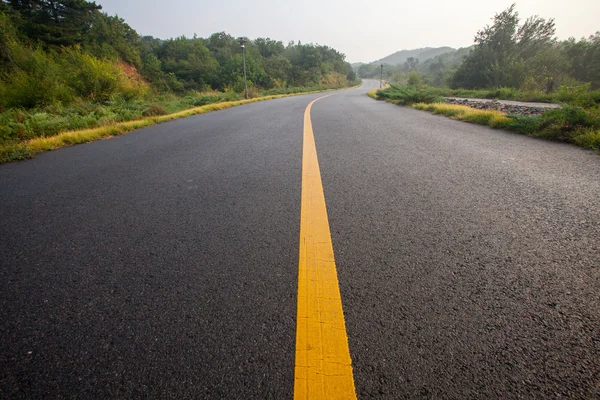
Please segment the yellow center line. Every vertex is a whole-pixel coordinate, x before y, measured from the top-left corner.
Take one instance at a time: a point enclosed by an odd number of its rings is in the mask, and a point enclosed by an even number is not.
[[[329,96],[324,96],[311,102],[305,110],[304,122],[300,240],[296,349],[294,399],[356,399],[351,361],[331,238],[321,177],[310,115],[311,107],[315,102]]]

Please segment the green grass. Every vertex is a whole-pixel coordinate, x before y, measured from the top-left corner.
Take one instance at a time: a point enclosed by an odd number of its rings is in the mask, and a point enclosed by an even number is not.
[[[370,97],[446,116],[454,119],[518,132],[529,136],[571,143],[583,147],[600,151],[600,91],[590,91],[588,85],[574,88],[563,88],[549,96],[532,93],[527,94],[514,89],[503,88],[485,91],[459,90],[421,86],[404,86],[392,85],[388,88],[369,92]],[[441,102],[444,96],[483,98],[496,98],[522,100],[551,101],[557,102],[561,98],[564,105],[562,109],[549,109],[540,116],[507,115],[499,111],[475,109],[467,106],[449,104]]]
[[[436,87],[420,86],[410,86],[392,85],[388,88],[377,92],[377,97],[397,104],[408,105],[420,102],[427,103],[431,103],[440,102],[442,97],[477,98],[501,100],[509,100],[529,102],[557,103],[567,105],[572,105],[586,107],[594,107],[600,104],[600,90],[591,90],[589,85],[583,85],[571,87],[560,87],[557,91],[550,94],[546,94],[541,92],[527,92],[511,88],[501,88],[480,90],[453,89]]]
[[[0,138],[0,164],[30,158],[41,152],[122,134],[147,126],[189,116],[255,102],[309,93],[321,92],[334,89],[322,87],[320,90],[295,92],[287,94],[273,94],[246,100],[240,99],[240,94],[208,94],[178,98],[171,96],[161,99],[154,99],[155,103],[128,102],[116,99],[112,104],[100,106],[85,104],[69,109],[57,108],[56,113],[33,111],[11,110],[0,115],[0,122],[8,120],[9,124],[0,123]],[[190,104],[200,104],[191,108]],[[203,104],[208,100],[208,104]]]
[[[63,107],[59,104],[42,108],[36,108],[27,110],[15,108],[0,113],[0,145],[15,145],[24,141],[42,137],[52,137],[62,132],[89,129],[113,125],[123,122],[170,114],[210,104],[242,100],[244,96],[240,93],[230,92],[225,93],[217,92],[206,92],[189,94],[185,96],[166,95],[152,96],[145,99],[127,100],[119,96],[114,96],[108,101],[101,103],[94,103],[79,101],[67,107]],[[260,97],[315,92],[336,89],[341,87],[321,86],[302,88],[288,88],[274,89],[261,92],[252,91],[250,97]]]
[[[439,88],[430,88],[414,86],[404,86],[392,85],[388,88],[382,89],[376,92],[377,97],[396,104],[405,105],[409,105],[417,103],[433,103],[442,101],[442,97],[439,93]]]
[[[97,104],[81,101],[68,107],[63,107],[59,105],[27,110],[19,109],[11,109],[0,114],[0,144],[16,143],[40,137],[50,137],[62,132],[76,130],[89,129],[113,125],[117,123],[150,117],[164,115],[204,105],[227,101],[234,101],[243,98],[237,93],[203,93],[197,95],[181,97],[170,95],[153,97],[147,100],[126,100],[118,96],[113,98],[108,102]]]
[[[466,106],[443,103],[419,103],[411,105],[414,108],[449,117],[453,119],[489,126],[493,128],[501,128],[521,133],[530,136],[571,143],[582,147],[600,151],[600,119],[598,109],[587,110],[580,107],[571,106],[560,109],[549,110],[540,116],[529,116],[507,115],[499,111],[474,109]]]

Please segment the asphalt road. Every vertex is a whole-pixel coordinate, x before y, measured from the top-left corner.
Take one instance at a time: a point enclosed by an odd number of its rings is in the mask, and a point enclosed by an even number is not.
[[[145,128],[123,136],[42,154],[33,160],[0,166],[0,398],[130,398],[284,399],[293,397],[303,118],[306,104],[322,95],[315,94],[256,103]],[[600,156],[588,151],[456,121],[370,99],[364,94],[377,83],[369,80],[361,88],[339,92],[314,104],[312,118],[336,262],[358,398],[499,398],[600,398]]]

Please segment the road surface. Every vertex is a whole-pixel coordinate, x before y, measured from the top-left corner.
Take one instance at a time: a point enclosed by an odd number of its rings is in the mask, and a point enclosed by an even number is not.
[[[300,225],[303,173],[304,114],[308,104],[324,94],[314,94],[256,103],[145,128],[123,136],[46,153],[32,160],[0,166],[0,398],[67,398],[282,399],[294,397]],[[333,248],[356,396],[361,399],[600,398],[600,156],[587,150],[460,122],[370,99],[364,94],[379,83],[367,80],[360,88],[337,92],[313,104],[310,114]]]

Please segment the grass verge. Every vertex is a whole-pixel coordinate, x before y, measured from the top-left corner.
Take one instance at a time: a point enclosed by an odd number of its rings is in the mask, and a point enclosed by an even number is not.
[[[367,93],[372,98],[431,112],[458,120],[510,130],[530,136],[570,143],[600,152],[600,105],[593,102],[581,102],[565,103],[564,107],[559,109],[548,109],[542,115],[534,116],[512,115],[493,110],[481,110],[462,105],[447,104],[442,102],[440,96],[442,89],[413,86],[401,86],[393,85],[385,90],[377,89]]]
[[[589,84],[570,87],[562,86],[556,91],[550,94],[535,92],[526,92],[511,88],[501,88],[481,90],[452,89],[441,87],[430,87],[425,85],[407,86],[392,84],[390,87],[377,93],[378,97],[393,100],[397,100],[399,104],[408,105],[413,103],[424,102],[429,103],[439,101],[441,97],[478,98],[501,100],[510,100],[528,102],[557,103],[568,105],[580,106],[585,108],[594,107],[600,104],[600,90],[592,90]]]
[[[385,83],[383,88],[379,88],[371,90],[372,91],[367,92],[367,95],[372,98],[378,100],[379,98],[378,94],[377,93],[378,91],[389,88],[391,86],[387,83]]]
[[[95,128],[62,132],[50,137],[40,137],[31,139],[18,143],[0,143],[0,164],[32,158],[39,153],[60,148],[127,133],[137,129],[185,117],[229,108],[245,104],[286,97],[329,91],[333,89],[296,93],[271,95],[245,100],[229,101],[204,105],[165,115],[149,117],[131,121],[121,122]]]
[[[597,113],[575,107],[568,107],[558,110],[548,110],[541,116],[528,116],[508,115],[499,111],[489,110],[479,110],[466,106],[441,103],[417,103],[409,106],[419,110],[427,111],[454,119],[488,126],[498,129],[506,129],[530,136],[571,143],[581,147],[595,150],[600,152],[600,120]]]
[[[512,121],[512,120],[503,113],[499,111],[489,110],[478,110],[467,106],[438,103],[427,104],[423,103],[412,104],[412,108],[431,112],[435,114],[443,115],[451,118],[457,120],[475,123],[490,126],[494,128],[500,128],[504,127]]]

